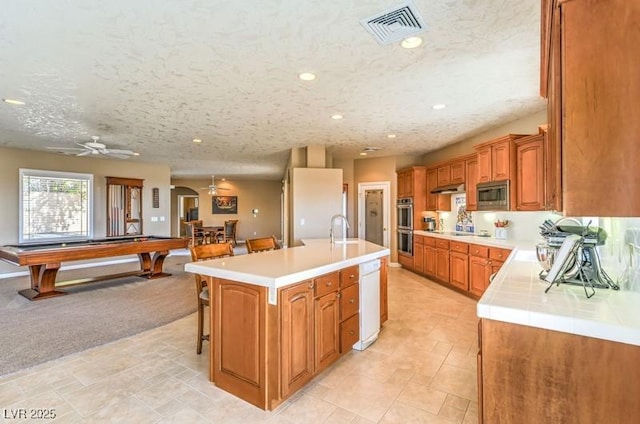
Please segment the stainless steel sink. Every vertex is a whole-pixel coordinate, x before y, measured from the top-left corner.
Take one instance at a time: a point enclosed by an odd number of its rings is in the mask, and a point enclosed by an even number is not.
[[[451,235],[456,236],[473,236],[476,234],[470,233],[454,233]]]

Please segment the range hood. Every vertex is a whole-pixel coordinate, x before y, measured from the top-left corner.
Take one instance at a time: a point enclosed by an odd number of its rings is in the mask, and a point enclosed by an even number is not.
[[[438,194],[452,194],[465,193],[465,185],[463,184],[453,184],[449,185],[441,186],[435,188],[431,190],[431,193]]]

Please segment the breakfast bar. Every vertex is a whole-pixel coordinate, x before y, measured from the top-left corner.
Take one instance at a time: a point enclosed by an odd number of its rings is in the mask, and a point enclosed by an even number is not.
[[[305,245],[296,247],[185,264],[186,271],[202,275],[207,282],[210,294],[210,380],[218,387],[263,409],[272,410],[347,352],[360,341],[361,317],[374,311],[380,319],[375,321],[379,327],[386,317],[386,289],[388,248],[355,238],[331,243],[328,239],[303,240]],[[379,262],[379,281],[375,281],[376,296],[361,296],[363,284],[373,284],[363,278],[361,265]]]

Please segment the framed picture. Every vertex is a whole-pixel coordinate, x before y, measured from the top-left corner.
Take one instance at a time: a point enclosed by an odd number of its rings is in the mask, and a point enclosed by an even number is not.
[[[212,196],[212,214],[237,214],[237,196]]]

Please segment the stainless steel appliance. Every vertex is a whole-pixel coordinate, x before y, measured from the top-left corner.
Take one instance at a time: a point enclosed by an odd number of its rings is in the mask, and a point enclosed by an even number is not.
[[[413,198],[399,198],[397,201],[397,229],[408,229],[413,230]]]
[[[406,255],[413,256],[413,230],[401,229],[397,229],[398,239],[398,252]]]
[[[483,183],[477,184],[477,200],[478,210],[483,211],[488,211],[509,210],[509,180]]]
[[[413,255],[412,249],[413,241],[413,198],[399,198],[397,201],[397,232],[398,242],[397,244],[399,253],[411,256]]]
[[[425,217],[424,220],[424,227],[425,231],[435,231],[436,229],[436,223],[434,218],[429,217]]]

